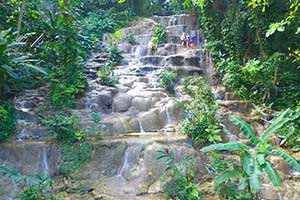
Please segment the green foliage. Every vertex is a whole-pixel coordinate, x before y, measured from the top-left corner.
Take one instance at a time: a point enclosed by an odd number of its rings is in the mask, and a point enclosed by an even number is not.
[[[121,38],[122,37],[121,32],[118,31],[116,32],[110,36],[109,44],[108,49],[108,54],[109,64],[113,67],[118,64],[119,64],[122,59],[121,51],[118,46],[118,44]]]
[[[289,120],[287,124],[278,131],[278,135],[282,140],[280,143],[280,145],[291,148],[294,151],[300,151],[300,106],[298,105],[292,110],[288,113]]]
[[[157,49],[159,45],[163,44],[167,42],[168,36],[166,28],[162,25],[160,25],[156,27],[153,34],[152,38],[152,42],[155,49]]]
[[[36,183],[34,185],[26,186],[23,192],[20,193],[19,196],[21,200],[37,200],[41,199],[46,200],[57,200],[60,198],[55,197],[54,192],[52,192],[53,188],[52,187],[54,183],[46,174],[44,174],[40,176],[36,174],[35,179]],[[50,189],[50,193],[49,191]]]
[[[78,118],[75,116],[70,117],[59,114],[57,114],[52,118],[44,120],[44,124],[48,127],[49,131],[49,134],[53,136],[60,142],[70,143],[71,144],[80,141],[85,141],[87,137],[87,133],[83,130],[80,129],[78,122]]]
[[[128,33],[125,37],[125,40],[131,44],[132,45],[136,45],[137,43],[136,39],[135,39],[133,34],[132,33]]]
[[[101,9],[93,10],[92,12],[90,11],[83,17],[79,20],[79,24],[84,36],[90,41],[87,45],[91,44],[90,48],[93,47],[102,40],[104,32],[105,33],[113,33],[118,30],[129,25],[130,25],[131,22],[137,18],[134,14],[130,9],[126,8],[126,9],[118,11],[114,9],[107,9],[109,10]]]
[[[68,144],[64,144],[63,147],[63,158],[62,162],[59,167],[60,171],[61,174],[65,177],[69,177],[77,173],[89,162],[91,158],[91,154],[93,147],[92,143],[88,142],[82,142],[84,143]]]
[[[15,110],[14,106],[10,103],[9,102],[1,103],[1,100],[0,103],[0,142],[6,140],[9,136],[16,128]]]
[[[101,139],[101,136],[105,130],[106,127],[105,126],[102,120],[102,118],[101,113],[98,113],[94,112],[92,113],[91,114],[91,119],[95,124],[95,126],[87,127],[84,128],[84,131],[88,133],[89,135],[96,136],[96,138]]]
[[[225,199],[238,200],[244,200],[249,199],[253,200],[253,198],[251,194],[247,191],[247,179],[241,176],[241,172],[239,168],[234,165],[236,161],[236,160],[226,157],[226,155],[221,155],[220,153],[212,152],[211,151],[210,155],[212,162],[212,163],[208,165],[209,172],[211,173],[220,174],[220,176],[217,176],[214,183],[215,183],[216,187],[216,191],[219,196]],[[233,170],[228,170],[230,169],[235,169]]]
[[[117,77],[115,77],[111,75],[112,71],[112,67],[108,64],[106,65],[102,68],[97,71],[97,74],[100,79],[99,82],[101,85],[105,85],[111,87],[113,87],[119,82]]]
[[[160,83],[162,87],[168,91],[168,92],[173,93],[175,92],[175,88],[177,80],[177,74],[175,72],[168,70],[162,70],[159,75],[160,79]]]
[[[222,129],[220,127],[218,118],[216,117],[216,113],[218,106],[215,101],[210,87],[206,81],[202,78],[192,79],[184,79],[184,92],[192,98],[192,101],[188,103],[179,103],[184,109],[186,113],[187,117],[182,126],[182,133],[186,134],[192,138],[196,143],[196,144],[201,146],[206,144],[215,142],[222,141],[221,135],[220,134]]]
[[[218,66],[223,73],[223,80],[225,85],[230,88],[234,90],[237,94],[246,99],[252,99],[260,103],[266,102],[270,104],[277,99],[277,102],[279,102],[280,98],[287,98],[291,101],[288,102],[294,102],[296,101],[291,99],[296,97],[292,96],[293,97],[286,97],[290,93],[287,91],[282,91],[281,94],[278,94],[279,88],[277,84],[275,84],[279,81],[278,72],[278,67],[282,62],[282,54],[275,54],[265,61],[253,59],[248,61],[244,67],[235,62],[223,63],[227,66],[221,65]],[[253,92],[249,93],[250,89]]]
[[[81,39],[77,29],[74,22],[71,19],[70,15],[67,21],[62,13],[58,12],[51,19],[48,25],[49,34],[51,38],[55,38],[54,41],[47,41],[45,44],[45,56],[48,56],[45,59],[49,60],[49,67],[52,69],[49,78],[50,82],[49,89],[50,90],[49,99],[52,105],[56,108],[67,108],[72,107],[75,99],[79,94],[83,93],[87,83],[86,79],[83,73],[83,60],[85,53],[82,48],[80,43]]]
[[[299,28],[299,1],[289,1],[291,2],[277,0],[269,1],[265,0],[237,1],[210,1],[202,0],[196,1],[186,0],[185,5],[192,7],[197,5],[200,9],[201,15],[199,22],[209,43],[207,47],[211,52],[217,67],[227,87],[245,99],[251,100],[257,103],[273,103],[273,108],[283,108],[293,106],[296,104],[295,100],[299,98],[300,93],[297,89],[300,81],[299,77],[299,45],[298,43],[300,35],[296,34]],[[290,10],[289,14],[286,10]]]
[[[30,54],[27,54],[21,51],[21,48],[25,46],[25,43],[19,42],[14,41],[14,36],[12,35],[10,30],[2,31],[0,29],[0,99],[5,100],[14,96],[18,90],[24,88],[24,85],[29,78],[35,79],[32,75],[36,72],[40,72],[46,75],[46,72],[42,69],[33,65],[34,61],[30,56]]]
[[[7,167],[4,165],[0,165],[0,171],[2,175],[9,178],[22,188],[22,191],[18,194],[18,198],[21,200],[57,200],[62,199],[55,195],[55,194],[53,190],[54,181],[46,174],[39,175],[35,174],[34,178],[30,178],[21,174],[15,169],[11,169]]]
[[[280,114],[272,123],[260,138],[256,136],[253,128],[248,124],[239,118],[235,116],[229,118],[235,125],[239,127],[245,136],[249,139],[253,146],[253,147],[237,142],[233,142],[224,144],[215,144],[202,148],[201,151],[206,153],[213,151],[228,151],[230,152],[235,151],[239,152],[240,160],[240,165],[234,165],[233,169],[221,171],[218,172],[218,175],[215,180],[215,184],[218,186],[229,182],[229,185],[237,181],[244,181],[244,189],[249,188],[248,191],[255,195],[260,191],[262,185],[263,179],[262,173],[265,171],[269,179],[274,186],[281,186],[281,180],[277,171],[273,167],[270,161],[268,160],[270,155],[276,155],[281,157],[293,168],[298,171],[300,171],[300,164],[291,156],[287,153],[271,144],[268,141],[272,133],[275,133],[289,121],[287,114],[289,113],[289,109]]]
[[[188,199],[191,200],[196,200],[200,199],[200,193],[198,190],[198,186],[192,182],[193,178],[193,175],[190,170],[192,167],[192,159],[188,158],[181,162],[176,162],[174,152],[167,147],[158,151],[157,160],[161,160],[165,161],[166,166],[165,173],[162,178],[165,178],[163,188],[164,193],[166,193],[169,197],[173,199],[184,200]]]

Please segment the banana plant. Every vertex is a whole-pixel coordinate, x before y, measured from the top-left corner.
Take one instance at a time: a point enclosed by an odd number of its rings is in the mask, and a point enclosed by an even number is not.
[[[217,151],[221,152],[225,151],[230,152],[239,152],[240,167],[236,167],[232,170],[226,170],[219,174],[215,179],[215,184],[219,185],[231,179],[235,179],[239,177],[244,178],[246,177],[247,182],[249,191],[253,194],[257,194],[260,190],[263,182],[263,172],[266,173],[271,183],[275,186],[281,186],[281,179],[276,169],[275,170],[270,160],[270,156],[273,155],[279,156],[283,159],[296,171],[300,171],[300,165],[295,158],[290,155],[283,150],[275,146],[269,142],[270,136],[286,124],[290,120],[287,116],[289,109],[281,113],[280,116],[273,120],[271,124],[260,138],[255,133],[253,127],[238,117],[236,116],[230,116],[229,118],[234,124],[240,128],[243,133],[250,141],[251,145],[247,145],[240,142],[232,142],[219,144],[215,144],[202,148],[201,151],[205,153],[210,152]]]
[[[0,98],[6,97],[7,93],[11,93],[11,90],[15,88],[16,83],[19,82],[31,73],[31,71],[36,71],[45,75],[48,74],[43,69],[32,64],[37,62],[33,58],[32,60],[31,55],[25,53],[19,50],[26,44],[21,42],[13,42],[12,38],[13,35],[9,29],[4,31],[0,31]]]

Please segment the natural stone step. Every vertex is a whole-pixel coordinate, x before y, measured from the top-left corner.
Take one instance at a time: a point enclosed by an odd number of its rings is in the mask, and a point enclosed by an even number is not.
[[[222,100],[218,102],[220,103],[220,105],[225,107],[229,109],[234,112],[249,113],[251,112],[251,110],[253,107],[251,103],[252,102],[240,100],[231,100],[225,101],[227,100]]]
[[[173,70],[177,73],[177,75],[185,77],[183,76],[199,76],[203,74],[203,70],[198,67],[192,66],[175,66],[171,67],[168,67]]]
[[[141,57],[139,60],[141,63],[146,65],[149,64],[156,66],[164,66],[165,64],[165,57],[161,56],[143,56],[145,57]]]
[[[118,138],[114,139],[110,138],[106,140],[92,142],[93,148],[91,155],[91,160],[83,169],[79,174],[80,179],[77,183],[85,188],[89,188],[94,191],[97,195],[108,194],[113,196],[124,195],[134,197],[139,194],[146,194],[154,183],[158,181],[164,169],[164,163],[156,160],[158,150],[163,149],[167,144],[174,152],[177,160],[181,160],[187,155],[192,156],[196,158],[195,169],[197,177],[200,178],[207,173],[205,168],[206,156],[195,151],[190,143],[179,138],[177,140],[171,137],[167,138],[150,135],[152,137],[144,137],[128,136],[122,139]],[[8,167],[14,167],[21,173],[28,176],[32,176],[36,173],[48,172],[53,177],[59,177],[60,172],[59,167],[63,157],[61,145],[39,141],[19,142],[11,142],[0,145],[0,159],[1,163],[5,162]],[[1,183],[7,183],[1,186],[0,198],[4,200],[7,196],[14,197],[17,191],[10,189],[15,186],[8,178],[1,178]],[[150,192],[159,192],[160,188],[155,189],[153,187]],[[115,183],[119,183],[117,188]]]

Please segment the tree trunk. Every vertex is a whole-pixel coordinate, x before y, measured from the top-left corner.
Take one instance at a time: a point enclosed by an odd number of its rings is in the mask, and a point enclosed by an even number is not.
[[[68,12],[68,0],[63,0],[64,8],[64,17],[65,21],[68,21],[68,17],[69,17],[67,10]]]
[[[262,39],[259,27],[259,20],[257,16],[256,17],[256,36],[258,40],[260,53],[263,58],[266,58],[266,54],[264,50]]]
[[[26,0],[22,0],[22,4],[20,5],[20,9],[19,14],[17,28],[17,37],[21,36],[20,35],[21,29],[22,24],[23,14],[25,10]]]

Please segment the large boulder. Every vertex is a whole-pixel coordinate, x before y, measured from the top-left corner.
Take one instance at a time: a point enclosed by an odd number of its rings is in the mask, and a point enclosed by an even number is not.
[[[0,144],[0,165],[3,164],[11,169],[15,168],[20,174],[27,176],[32,177],[36,174],[48,173],[51,176],[56,176],[59,171],[59,164],[62,159],[61,148],[54,144],[48,144],[45,142],[10,142],[8,143]],[[0,175],[0,199],[7,199],[15,197],[19,189],[17,185],[10,179],[4,177]]]
[[[139,117],[145,131],[147,132],[151,132],[160,130],[162,127],[163,129],[163,125],[159,118],[159,109],[158,109],[154,108],[156,109],[151,109],[150,111],[140,114],[140,116]]]
[[[129,94],[127,93],[121,93],[117,94],[114,98],[113,103],[113,112],[126,112],[131,106],[133,97]]]
[[[141,112],[146,111],[147,111],[151,108],[152,104],[152,98],[136,97],[135,97],[132,102],[132,106],[136,109]]]

